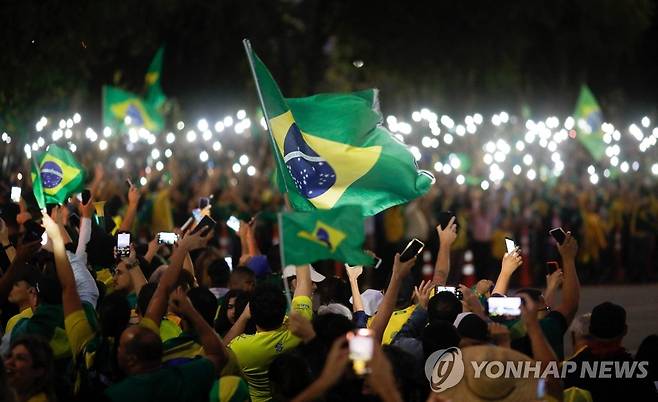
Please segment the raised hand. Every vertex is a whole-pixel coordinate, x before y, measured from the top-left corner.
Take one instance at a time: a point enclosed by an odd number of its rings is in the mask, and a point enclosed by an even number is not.
[[[556,269],[553,273],[546,275],[546,278],[547,288],[552,289],[557,289],[562,285],[564,278],[563,271],[560,269]]]
[[[562,244],[563,245],[557,244],[558,251],[564,260],[575,260],[578,250],[578,243],[576,239],[572,236],[571,231],[567,232],[565,240]]]
[[[420,286],[414,286],[414,297],[416,300],[418,305],[422,307],[423,309],[427,309],[428,303],[430,298],[430,294],[433,287],[432,281],[422,281]]]
[[[179,246],[184,248],[188,251],[197,249],[205,247],[208,242],[211,239],[213,232],[212,228],[207,227],[195,233],[188,233],[183,239],[179,241]]]
[[[410,272],[414,265],[416,261],[416,257],[404,262],[400,261],[400,254],[396,253],[394,260],[393,270],[393,274],[397,276],[400,280],[401,279],[405,278]]]
[[[345,265],[346,271],[347,274],[350,281],[356,281],[363,271],[363,267],[361,266],[353,266]]]
[[[436,228],[439,238],[441,246],[445,246],[449,248],[453,244],[457,237],[457,226],[455,222],[457,217],[453,216],[450,220],[445,229],[442,229],[440,224]]]
[[[517,249],[510,253],[505,253],[502,261],[501,272],[502,273],[509,275],[513,274],[519,266],[521,266],[523,261],[519,251],[518,247]]]

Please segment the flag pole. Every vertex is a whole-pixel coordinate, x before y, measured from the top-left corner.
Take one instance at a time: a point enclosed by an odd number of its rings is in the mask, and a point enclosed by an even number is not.
[[[282,212],[277,213],[277,217],[279,236],[279,242],[280,256],[282,277],[285,293],[285,294],[289,309],[292,309],[292,301],[291,294],[287,278],[284,277],[285,264],[284,241],[283,229],[282,220]]]
[[[253,53],[249,39],[243,39],[243,43],[256,88],[259,99],[270,137],[272,143],[274,156],[277,161],[277,166],[281,171],[281,175],[286,193],[289,192],[287,181],[284,176],[285,175],[282,162],[279,155],[270,122],[268,113],[265,104],[252,57],[252,53]]]

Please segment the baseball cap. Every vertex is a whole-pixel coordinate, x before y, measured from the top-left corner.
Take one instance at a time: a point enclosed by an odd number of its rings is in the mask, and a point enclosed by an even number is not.
[[[325,276],[320,274],[314,269],[312,265],[309,264],[311,277],[312,282],[321,282],[325,280]],[[283,273],[283,278],[288,278],[296,276],[296,271],[295,266],[291,265],[289,265],[284,268]]]
[[[604,302],[594,307],[591,314],[589,330],[591,336],[601,339],[612,339],[624,335],[626,328],[626,311],[622,306],[609,302]]]

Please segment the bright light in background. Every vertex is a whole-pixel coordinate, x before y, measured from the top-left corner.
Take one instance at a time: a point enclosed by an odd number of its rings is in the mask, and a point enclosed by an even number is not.
[[[513,168],[513,172],[515,175],[519,175],[522,171],[522,169],[520,165],[515,165]]]
[[[532,181],[535,180],[536,176],[536,173],[534,169],[529,169],[527,173],[527,178]]]
[[[72,128],[74,123],[72,119],[70,118],[66,120],[66,127],[70,129],[71,128]]]
[[[657,175],[658,175],[658,163],[654,163],[651,168],[651,170],[652,174]]]
[[[37,141],[37,143],[39,147],[43,147],[45,145],[45,141],[44,138],[40,137],[39,137]]]
[[[475,113],[473,116],[473,120],[475,124],[479,125],[482,124],[483,120],[483,116],[479,113]]]
[[[525,148],[525,143],[522,141],[520,140],[516,142],[515,147],[518,150],[516,151],[522,152]]]
[[[178,130],[183,130],[185,126],[184,122],[183,121],[179,121],[176,126]]]
[[[69,143],[69,148],[71,152],[75,153],[77,149],[77,146],[73,143]]]
[[[245,129],[243,125],[241,124],[236,124],[234,128],[235,133],[237,134],[241,134],[243,133]]]
[[[570,116],[566,118],[564,122],[564,128],[568,130],[569,130],[573,129],[575,125],[575,121],[573,117]]]
[[[450,154],[449,157],[449,162],[451,166],[455,169],[459,169],[461,166],[461,160],[454,154]]]
[[[221,146],[222,147],[220,142],[219,141],[215,141],[212,146],[214,151],[218,151],[221,150]]]
[[[645,116],[644,116],[641,121],[642,126],[646,128],[648,128],[649,127],[651,122],[650,121],[649,117]]]
[[[421,115],[421,113],[417,111],[414,111],[412,114],[412,120],[415,122],[420,122],[422,118]]]
[[[634,171],[638,171],[640,166],[640,165],[638,161],[634,161],[632,164],[632,170]]]
[[[79,113],[75,113],[73,116],[73,122],[76,124],[80,122],[81,120],[81,115]]]
[[[187,141],[191,143],[196,141],[197,137],[197,135],[195,131],[193,130],[189,130],[186,135],[186,137]]]
[[[446,115],[442,115],[440,119],[441,124],[443,124],[446,128],[451,129],[454,127],[454,122],[450,117]]]
[[[265,130],[267,130],[267,126],[266,121],[264,117],[261,117],[260,119],[260,123],[261,127]]]
[[[64,133],[65,133],[65,138],[67,139],[71,139],[73,135],[73,133],[71,129],[67,128]]]
[[[493,163],[493,156],[491,154],[487,153],[483,156],[483,162],[488,165],[491,165],[489,164]]]
[[[594,185],[596,185],[599,181],[599,176],[596,174],[592,174],[590,177],[590,182]]]
[[[226,116],[223,120],[224,126],[227,127],[231,127],[233,124],[233,118],[230,116]]]
[[[238,112],[236,114],[237,119],[241,120],[245,118],[246,116],[246,111],[242,109],[240,110],[238,110]]]
[[[256,168],[253,166],[249,166],[247,169],[247,175],[250,176],[254,176],[256,173]]]
[[[175,137],[174,133],[170,132],[166,135],[166,141],[169,145],[170,144],[174,142],[175,142],[176,137]]]
[[[447,133],[446,133],[443,138],[444,142],[449,145],[452,144],[453,140],[453,136],[451,134]]]
[[[483,191],[484,189],[484,191],[488,190],[488,189],[490,185],[488,181],[487,180],[483,180],[480,185]]]
[[[60,129],[62,129],[66,128],[66,121],[62,119],[61,119],[58,124]]]
[[[492,116],[491,121],[494,126],[499,126],[501,123],[500,115],[496,114]]]
[[[147,181],[146,177],[141,177],[139,181],[140,185],[142,186],[146,186],[148,181]]]
[[[628,172],[629,168],[629,166],[628,162],[624,161],[625,162],[622,162],[620,166],[620,170],[624,173]]]
[[[587,172],[591,175],[595,173],[595,167],[593,165],[589,165],[587,169]]]
[[[420,150],[417,148],[419,147],[412,146],[409,148],[416,161],[418,161],[420,160],[422,156]]]
[[[162,161],[158,161],[155,166],[157,171],[162,171],[164,169],[164,165]]]
[[[239,163],[244,166],[245,164],[246,166],[249,162],[249,157],[245,154],[244,154],[239,157]]]
[[[164,153],[164,154],[166,158],[170,158],[172,155],[173,154],[171,149],[167,148]]]
[[[151,151],[151,155],[152,159],[156,160],[160,158],[160,151],[158,149],[154,149]]]
[[[496,150],[496,144],[495,144],[491,141],[490,141],[486,143],[484,147],[485,151],[489,153],[494,153]]]
[[[443,164],[439,161],[434,164],[434,170],[437,172],[441,172],[443,168]]]
[[[101,139],[101,141],[99,143],[99,149],[102,151],[106,150],[108,146],[108,144],[106,140],[105,139]]]
[[[533,163],[533,159],[532,155],[528,154],[525,154],[523,158],[523,163],[527,166],[531,165]]]
[[[112,131],[110,127],[105,127],[103,130],[103,136],[106,137],[106,138],[111,136],[112,132]]]
[[[115,167],[118,169],[122,169],[125,165],[125,163],[123,159],[124,158],[118,157],[115,162]]]
[[[464,126],[460,124],[461,125],[457,125],[455,130],[458,136],[464,136],[466,132],[466,130]]]
[[[198,130],[203,132],[204,131],[208,130],[208,123],[206,119],[204,117],[197,122],[197,126]]]
[[[509,120],[509,116],[507,112],[503,111],[499,113],[499,115],[501,123],[507,123]]]
[[[202,133],[202,137],[204,141],[209,141],[212,137],[212,132],[208,130],[207,130]]]
[[[554,163],[558,163],[556,162],[561,161],[561,157],[559,153],[555,152],[551,155],[551,159]]]
[[[614,156],[610,158],[610,163],[611,165],[616,167],[619,163],[619,160],[617,156]]]
[[[205,151],[201,151],[199,155],[199,158],[201,162],[205,162],[207,161],[209,157],[208,153],[204,150]]]
[[[234,163],[232,167],[232,171],[237,174],[238,173],[240,172],[242,167],[241,166],[239,163]]]
[[[397,131],[405,135],[407,135],[411,134],[412,130],[412,126],[408,123],[404,122],[399,122],[397,126]]]
[[[221,121],[217,121],[214,126],[215,131],[218,133],[220,133],[224,131],[225,127],[223,122]]]
[[[443,174],[448,175],[452,172],[452,167],[448,164],[444,164],[442,170]]]
[[[461,174],[456,177],[456,181],[459,185],[463,185],[465,183],[465,179],[464,175]]]

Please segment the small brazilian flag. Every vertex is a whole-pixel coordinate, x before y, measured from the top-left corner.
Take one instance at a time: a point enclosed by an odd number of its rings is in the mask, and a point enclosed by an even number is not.
[[[116,130],[120,131],[128,127],[144,128],[153,133],[161,132],[164,128],[164,118],[155,107],[134,93],[110,86],[103,86],[103,124]]]
[[[576,122],[577,138],[583,145],[595,160],[600,161],[603,157],[605,153],[606,145],[603,139],[603,133],[601,129],[603,118],[601,110],[594,96],[587,85],[582,85],[574,114],[574,118]]]
[[[362,247],[364,240],[364,225],[361,207],[357,206],[346,206],[327,210],[316,210],[312,212],[292,212],[280,213],[279,230],[286,265],[301,265],[328,259],[345,262],[351,265],[370,265],[373,261],[371,257],[362,251]]]
[[[166,101],[166,97],[161,87],[161,74],[163,61],[164,47],[160,47],[156,53],[147,71],[145,78],[146,89],[145,100],[148,104],[152,105],[156,110],[160,109]]]
[[[300,211],[312,211],[318,209],[329,209],[346,205],[360,205],[363,209],[363,214],[369,216],[395,205],[407,202],[425,194],[434,182],[433,174],[419,169],[411,152],[382,126],[382,116],[379,110],[378,91],[374,89],[346,94],[321,94],[305,98],[284,99],[277,85],[267,68],[252,50],[249,42],[245,39],[244,44],[271,134],[278,173],[277,180],[282,191],[287,192],[289,201],[293,208]]]
[[[33,190],[38,204],[41,209],[45,208],[45,203],[50,203],[63,204],[71,194],[78,193],[82,191],[84,187],[85,174],[83,169],[76,160],[71,152],[61,148],[54,144],[50,144],[44,153],[34,155],[31,175],[33,184]]]

